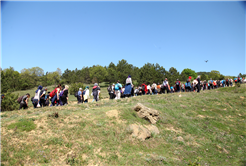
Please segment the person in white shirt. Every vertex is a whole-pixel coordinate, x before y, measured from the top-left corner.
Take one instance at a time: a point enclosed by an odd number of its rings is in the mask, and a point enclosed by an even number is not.
[[[122,94],[125,94],[122,96],[129,97],[131,96],[131,92],[133,87],[131,76],[130,74],[126,80],[126,84],[123,92],[123,88],[122,90]]]
[[[84,98],[84,103],[88,103],[89,95],[89,86],[86,86],[85,91],[84,89],[85,93]]]
[[[163,82],[163,86],[162,93],[166,94],[165,93],[165,91],[166,89],[168,94],[170,91],[169,90],[170,88],[166,77],[165,80]]]
[[[34,108],[37,108],[38,103],[39,105],[40,97],[40,93],[43,87],[40,85],[39,85],[37,90],[35,91],[35,95],[33,101]]]

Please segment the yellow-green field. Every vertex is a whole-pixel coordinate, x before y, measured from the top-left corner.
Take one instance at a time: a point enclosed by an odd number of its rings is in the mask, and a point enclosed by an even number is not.
[[[246,87],[244,83],[240,88],[237,87],[223,88],[197,93],[182,93],[180,98],[179,93],[156,95],[149,95],[118,100],[101,100],[97,102],[77,105],[72,96],[69,97],[70,102],[67,106],[59,107],[51,107],[3,112],[1,114],[1,164],[4,165],[175,165],[182,165],[195,164],[196,160],[200,165],[241,165],[246,164],[246,114],[245,110],[246,106]],[[142,141],[132,137],[127,129],[127,125],[139,123],[138,124],[146,125],[150,122],[139,118],[133,108],[137,103],[141,103],[160,112],[160,119],[155,126],[159,128],[160,134],[152,134],[150,138]],[[106,87],[103,87],[102,94],[107,97]],[[33,90],[15,93],[24,93],[28,92],[34,94]],[[58,117],[53,116],[54,112],[58,112]]]

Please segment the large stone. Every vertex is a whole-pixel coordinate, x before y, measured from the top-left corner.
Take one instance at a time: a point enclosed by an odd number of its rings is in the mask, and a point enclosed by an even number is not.
[[[138,104],[134,107],[134,109],[137,113],[138,116],[142,118],[147,119],[150,123],[155,124],[159,119],[159,112],[157,110],[149,108],[140,103],[136,103]]]
[[[153,125],[144,125],[144,126],[136,124],[132,124],[127,127],[127,131],[131,133],[131,136],[139,139],[143,141],[148,138],[150,138],[152,133],[155,134],[159,134],[159,131],[157,127]]]

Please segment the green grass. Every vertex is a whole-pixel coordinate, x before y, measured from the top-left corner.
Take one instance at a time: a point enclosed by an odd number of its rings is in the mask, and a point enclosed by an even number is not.
[[[27,132],[35,129],[36,127],[36,126],[33,121],[32,119],[20,119],[18,122],[10,124],[7,128],[9,129],[13,129],[19,131],[27,131]]]
[[[100,165],[185,165],[198,163],[201,165],[242,165],[246,163],[246,115],[245,111],[246,101],[245,88],[246,90],[246,84],[242,84],[241,87],[224,88],[216,89],[199,93],[181,93],[181,97],[177,94],[169,94],[135,97],[117,101],[113,100],[102,100],[98,102],[78,105],[75,103],[71,103],[67,106],[61,107],[51,107],[5,112],[1,113],[1,136],[2,150],[1,156],[2,164],[8,165]],[[132,109],[138,102],[143,104],[160,112],[160,119],[156,124],[161,134],[152,134],[152,137],[142,142],[135,138],[131,138],[127,126],[134,123],[143,124],[150,124],[146,120],[140,119]],[[111,110],[118,110],[119,118],[109,117],[105,113]],[[58,118],[47,117],[56,112],[60,113]],[[102,92],[106,96],[106,86],[102,87]],[[35,125],[31,131],[26,126],[32,126]],[[177,137],[182,137],[184,141],[178,141]]]

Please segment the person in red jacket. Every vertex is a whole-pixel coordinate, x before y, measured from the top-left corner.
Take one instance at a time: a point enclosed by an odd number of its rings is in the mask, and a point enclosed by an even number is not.
[[[147,94],[148,91],[147,86],[145,83],[145,82],[140,86],[142,87],[142,91],[143,95]]]

